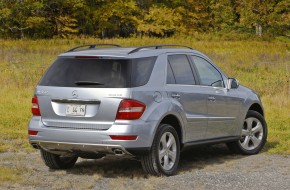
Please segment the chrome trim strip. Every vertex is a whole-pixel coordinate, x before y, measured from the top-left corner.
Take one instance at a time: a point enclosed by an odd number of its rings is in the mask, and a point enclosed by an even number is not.
[[[100,104],[100,101],[98,100],[89,100],[73,99],[53,99],[50,101],[58,103],[73,103],[88,104]]]
[[[186,117],[188,121],[201,120],[206,120],[204,119],[211,120],[221,120],[226,121],[224,120],[228,121],[231,121],[236,119],[236,117],[210,117],[200,116],[194,117],[196,116],[190,116],[186,115]]]

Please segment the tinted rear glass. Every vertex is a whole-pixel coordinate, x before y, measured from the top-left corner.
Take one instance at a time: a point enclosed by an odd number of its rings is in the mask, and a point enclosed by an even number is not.
[[[192,72],[191,67],[186,55],[171,55],[167,57],[169,58],[168,59],[173,72],[174,77],[176,81],[176,84],[184,84],[191,85],[195,84],[195,80]]]
[[[118,60],[114,59],[105,59],[83,58],[67,58],[61,57],[56,60],[48,70],[38,85],[45,86],[74,87],[106,88],[124,88],[140,86],[145,85],[148,81],[150,77],[156,58],[156,57],[143,58],[137,59],[122,59]]]
[[[133,59],[132,62],[132,69],[131,86],[134,87],[141,86],[145,85],[148,81],[151,75],[154,66],[155,60],[156,62],[156,57],[146,57],[148,58],[143,58]]]

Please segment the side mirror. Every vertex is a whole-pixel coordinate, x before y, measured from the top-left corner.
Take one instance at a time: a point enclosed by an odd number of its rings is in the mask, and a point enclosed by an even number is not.
[[[229,78],[228,81],[228,88],[231,89],[237,89],[239,86],[239,81],[237,79],[233,78]]]

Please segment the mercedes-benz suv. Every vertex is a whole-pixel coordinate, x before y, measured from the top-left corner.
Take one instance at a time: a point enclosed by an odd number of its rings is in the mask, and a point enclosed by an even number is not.
[[[173,175],[177,170],[181,150],[194,145],[218,143],[226,143],[231,150],[237,153],[249,155],[258,153],[264,146],[267,136],[267,127],[264,117],[264,112],[260,98],[255,92],[239,84],[236,79],[227,77],[207,56],[192,48],[180,45],[158,45],[138,47],[122,47],[112,44],[94,44],[74,48],[58,56],[37,85],[32,102],[32,111],[33,115],[28,126],[29,141],[32,146],[39,149],[44,162],[51,169],[66,169],[74,166],[78,157],[92,159],[101,158],[109,154],[118,156],[127,155],[139,157],[146,173],[154,175]]]

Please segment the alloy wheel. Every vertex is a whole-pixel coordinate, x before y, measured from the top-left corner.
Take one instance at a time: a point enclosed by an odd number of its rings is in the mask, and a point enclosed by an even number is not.
[[[239,142],[242,147],[246,150],[252,150],[256,148],[261,144],[263,136],[263,128],[262,124],[258,119],[253,117],[248,117],[250,118],[246,118],[242,131],[242,137]]]
[[[159,147],[159,152],[158,150],[159,155],[159,159],[161,166],[164,170],[169,170],[174,166],[177,154],[177,146],[175,138],[172,133],[168,132],[167,132],[163,134],[160,140]]]

